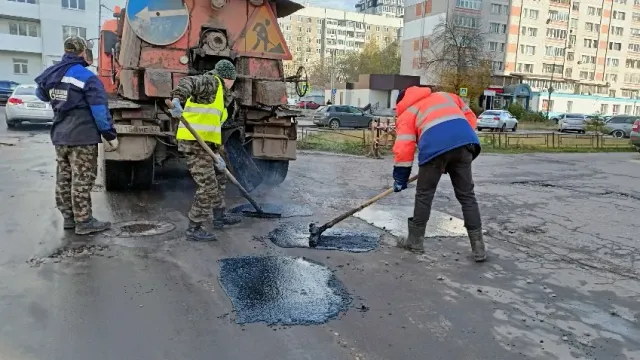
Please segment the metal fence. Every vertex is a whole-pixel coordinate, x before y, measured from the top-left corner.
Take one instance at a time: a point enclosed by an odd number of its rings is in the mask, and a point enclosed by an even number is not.
[[[543,148],[566,149],[575,148],[612,149],[633,148],[629,139],[621,139],[599,134],[560,134],[552,132],[547,133],[479,133],[478,135],[483,146],[500,149],[519,148]]]

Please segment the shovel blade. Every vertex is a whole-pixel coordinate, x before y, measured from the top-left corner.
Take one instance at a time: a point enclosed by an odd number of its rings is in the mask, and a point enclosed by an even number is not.
[[[240,141],[238,136],[232,136],[227,139],[224,145],[225,152],[229,161],[229,166],[232,172],[238,181],[248,192],[252,191],[262,183],[263,177],[260,171],[250,155]]]

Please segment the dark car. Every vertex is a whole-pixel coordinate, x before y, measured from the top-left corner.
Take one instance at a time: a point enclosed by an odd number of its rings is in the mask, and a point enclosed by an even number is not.
[[[314,109],[312,110],[318,109],[321,105],[313,101],[301,101],[297,103],[297,107],[299,108],[306,109]]]
[[[11,81],[5,80],[0,80],[0,104],[6,104],[9,98],[15,89],[19,84],[19,83]]]
[[[328,126],[335,129],[342,127],[357,128],[369,127],[374,117],[373,116],[354,106],[342,105],[332,105],[330,106],[321,106],[314,114],[313,119],[313,123],[319,126]]]

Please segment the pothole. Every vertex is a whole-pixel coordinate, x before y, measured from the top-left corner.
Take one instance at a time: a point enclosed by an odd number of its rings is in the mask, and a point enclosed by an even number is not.
[[[130,221],[116,224],[104,234],[114,237],[128,237],[151,236],[159,235],[167,233],[175,229],[175,224],[169,222],[157,221]]]

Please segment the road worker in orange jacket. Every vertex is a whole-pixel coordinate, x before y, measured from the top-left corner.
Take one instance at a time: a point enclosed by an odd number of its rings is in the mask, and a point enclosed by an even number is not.
[[[396,106],[397,116],[396,128],[397,136],[393,149],[395,164],[393,174],[395,192],[406,189],[415,154],[416,144],[418,148],[418,162],[419,168],[413,217],[408,219],[408,237],[398,241],[398,246],[417,253],[424,253],[423,239],[437,185],[443,173],[449,173],[456,198],[460,203],[475,262],[483,262],[486,258],[479,208],[475,197],[471,166],[472,162],[481,152],[479,139],[475,132],[477,117],[458,95],[444,92],[433,92],[430,88],[413,86],[402,91],[399,95]]]

